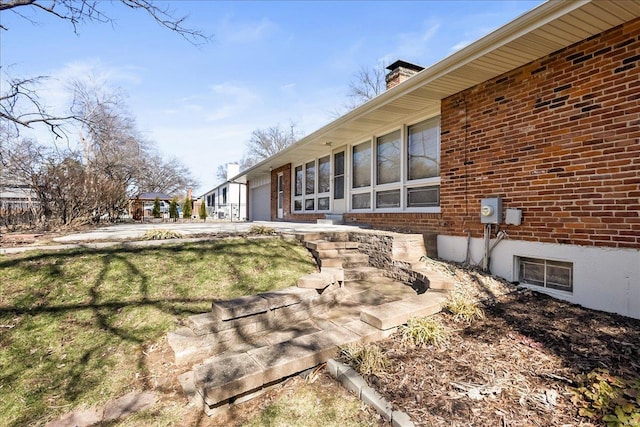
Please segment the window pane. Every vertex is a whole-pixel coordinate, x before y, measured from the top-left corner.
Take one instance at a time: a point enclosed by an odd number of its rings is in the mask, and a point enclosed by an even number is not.
[[[525,258],[521,258],[520,263],[520,275],[519,280],[526,283],[544,286],[544,270],[545,268],[543,260],[538,260]]]
[[[567,291],[572,291],[572,263],[567,263],[548,261],[547,264],[547,275],[546,279],[547,283],[547,287]]]
[[[342,152],[336,153],[334,156],[334,175],[338,176],[344,174],[344,158],[345,154],[344,151]]]
[[[401,146],[400,131],[397,131],[390,134],[377,138],[377,166],[376,170],[377,176],[377,184],[384,184],[398,182],[400,181],[400,152]]]
[[[300,200],[295,200],[294,203],[294,211],[301,211],[302,209],[302,201]]]
[[[344,176],[336,176],[334,179],[334,199],[338,200],[344,198]]]
[[[296,167],[295,168],[295,194],[296,196],[300,196],[302,195],[303,175],[302,170],[302,166],[298,166]]]
[[[324,197],[322,198],[318,198],[318,210],[329,210],[329,199],[328,197]]]
[[[330,156],[322,157],[318,162],[318,193],[325,193],[330,191],[330,172],[331,174],[330,165]]]
[[[315,194],[315,161],[311,161],[313,162],[308,162],[305,166],[306,172],[305,179],[306,177],[305,184],[305,194]]]
[[[439,176],[440,155],[439,140],[439,136],[440,128],[437,120],[428,120],[408,128],[408,179],[412,180]]]
[[[371,144],[367,142],[353,147],[353,188],[367,187],[371,185]]]
[[[314,199],[305,199],[305,211],[312,210],[310,211],[314,210]]]
[[[376,208],[387,208],[400,207],[400,189],[394,190],[378,192],[376,194]]]
[[[439,194],[440,186],[431,186],[427,187],[407,188],[407,207],[435,207],[439,206]]]
[[[371,206],[371,200],[370,193],[364,193],[360,194],[353,194],[352,197],[352,209],[369,209]]]

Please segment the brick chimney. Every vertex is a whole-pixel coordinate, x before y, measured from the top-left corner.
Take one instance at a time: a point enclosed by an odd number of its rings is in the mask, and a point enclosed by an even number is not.
[[[416,74],[424,69],[424,67],[407,62],[406,61],[398,60],[385,68],[390,72],[385,76],[386,85],[386,89],[388,90],[407,80]]]

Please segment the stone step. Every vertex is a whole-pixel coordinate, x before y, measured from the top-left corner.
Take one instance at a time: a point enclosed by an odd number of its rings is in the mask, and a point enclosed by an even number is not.
[[[369,256],[365,254],[356,251],[354,252],[339,253],[326,255],[321,253],[313,253],[321,266],[338,266],[338,264],[343,267],[350,267],[369,266]],[[323,253],[328,251],[319,251]]]
[[[316,240],[306,241],[305,244],[306,247],[311,250],[328,250],[351,249],[358,249],[359,243],[355,242],[345,241],[338,241]]]
[[[444,274],[441,272],[431,268],[427,267],[415,267],[411,270],[420,276],[422,282],[426,284],[427,288],[437,290],[451,291],[455,289],[455,282],[453,278]]]
[[[285,325],[289,322],[289,316],[294,321],[307,318],[314,313],[321,312],[336,304],[340,297],[342,290],[337,284],[327,286],[323,290],[293,287],[267,293],[259,294],[260,299],[264,300],[267,310],[262,312],[263,305],[259,312],[238,317],[230,318],[235,313],[242,312],[237,308],[239,300],[245,300],[244,298],[236,299],[233,303],[225,304],[225,301],[215,301],[212,312],[189,316],[186,322],[196,336],[239,328],[246,334],[253,334],[269,328]],[[221,316],[230,317],[224,321]],[[247,310],[241,313],[255,310]]]
[[[360,319],[364,322],[379,329],[384,330],[396,327],[405,323],[412,317],[422,317],[431,315],[440,312],[442,303],[446,300],[446,295],[436,292],[426,292],[426,293],[410,298],[387,303],[372,307],[363,309],[360,314]]]
[[[237,353],[276,344],[285,341],[304,335],[321,331],[314,323],[308,320],[302,320],[289,325],[285,325],[273,330],[266,330],[259,333],[248,333],[239,328],[203,335],[196,335],[188,328],[181,328],[173,332],[168,333],[168,343],[174,352],[175,362],[178,366],[200,362],[204,359],[220,354],[232,352]]]
[[[220,320],[225,321],[249,316],[262,314],[274,309],[300,303],[301,301],[310,299],[314,296],[313,292],[296,287],[291,287],[280,290],[268,292],[251,296],[247,296],[229,300],[218,300],[213,302],[212,307],[212,311]]]
[[[332,273],[328,272],[320,271],[322,272],[308,274],[299,278],[297,281],[297,286],[301,288],[322,290],[330,285],[334,284],[337,280]]]
[[[245,353],[212,357],[193,367],[193,380],[196,389],[203,399],[204,403],[211,408],[239,395],[252,392],[265,386],[318,365],[336,354],[338,346],[361,341],[361,336],[346,328],[335,326],[333,328],[300,336],[271,345],[250,350]]]
[[[343,256],[356,255],[366,255],[359,252],[358,249],[350,248],[348,249],[329,249],[311,250],[316,259],[321,259],[338,258]]]
[[[384,271],[373,267],[357,267],[353,268],[344,268],[344,275],[345,281],[361,281],[372,280],[377,278],[384,277]]]

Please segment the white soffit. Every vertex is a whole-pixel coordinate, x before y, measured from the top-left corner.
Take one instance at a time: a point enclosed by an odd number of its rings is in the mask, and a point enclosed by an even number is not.
[[[297,163],[328,153],[329,145],[334,148],[350,143],[357,143],[381,130],[388,129],[401,123],[416,112],[438,112],[440,100],[519,67],[554,52],[640,16],[640,0],[580,0],[576,1],[549,1],[543,4],[421,72],[411,78],[332,122],[279,153],[239,175],[237,180],[242,181],[267,172],[270,167],[278,167],[289,162]]]

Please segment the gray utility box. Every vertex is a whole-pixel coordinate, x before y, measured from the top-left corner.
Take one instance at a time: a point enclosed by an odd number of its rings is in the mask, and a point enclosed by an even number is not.
[[[484,224],[500,224],[502,219],[502,200],[499,196],[495,198],[487,198],[481,199],[480,215],[481,223]]]

